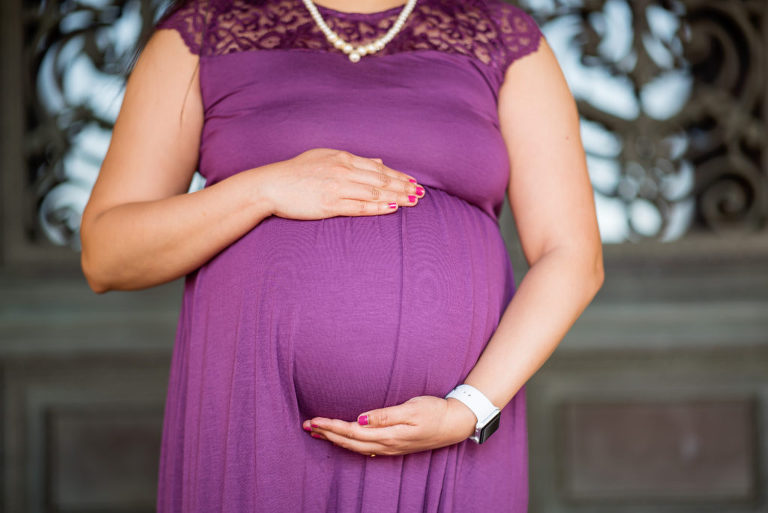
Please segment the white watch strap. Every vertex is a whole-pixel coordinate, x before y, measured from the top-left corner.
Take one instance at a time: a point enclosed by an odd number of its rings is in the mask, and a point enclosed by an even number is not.
[[[445,396],[446,399],[452,397],[463,402],[473,411],[477,419],[477,428],[482,427],[499,409],[491,403],[489,399],[476,388],[466,384],[460,384]]]

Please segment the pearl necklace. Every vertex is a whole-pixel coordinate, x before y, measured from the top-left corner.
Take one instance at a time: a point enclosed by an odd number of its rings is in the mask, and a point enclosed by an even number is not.
[[[417,0],[407,0],[406,4],[393,25],[385,35],[369,44],[355,47],[351,44],[345,41],[327,25],[312,0],[303,0],[303,2],[329,42],[339,49],[346,53],[352,62],[358,62],[362,56],[375,53],[381,50],[388,42],[392,40],[401,29],[410,13],[416,5]]]

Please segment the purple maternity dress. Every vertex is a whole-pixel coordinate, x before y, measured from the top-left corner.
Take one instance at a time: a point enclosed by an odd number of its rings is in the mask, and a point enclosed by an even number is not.
[[[158,512],[233,513],[526,512],[528,500],[528,462],[524,387],[502,411],[499,430],[482,446],[468,440],[443,448],[400,456],[366,457],[313,437],[302,429],[301,422],[315,415],[352,421],[363,411],[398,404],[421,394],[442,397],[468,375],[486,346],[515,290],[513,270],[497,223],[509,181],[510,159],[499,125],[497,97],[507,66],[537,49],[542,35],[531,16],[502,0],[420,0],[401,31],[384,49],[355,63],[327,42],[301,0],[206,1],[166,13],[155,27],[179,31],[190,51],[198,56],[204,120],[198,167],[208,187],[241,171],[292,158],[313,147],[341,149],[369,158],[380,157],[387,166],[415,176],[427,191],[418,204],[386,215],[299,220],[269,216],[186,278],[168,385],[159,471]],[[371,13],[348,13],[317,5],[328,25],[352,43],[368,42],[386,33],[402,8]]]

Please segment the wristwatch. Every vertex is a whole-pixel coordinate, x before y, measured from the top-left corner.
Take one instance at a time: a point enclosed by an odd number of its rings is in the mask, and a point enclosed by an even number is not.
[[[474,435],[468,437],[473,441],[479,444],[483,443],[498,429],[500,420],[500,414],[501,410],[492,404],[478,389],[466,384],[461,384],[456,387],[444,397],[447,399],[452,397],[466,404],[473,412],[478,420],[476,424]]]

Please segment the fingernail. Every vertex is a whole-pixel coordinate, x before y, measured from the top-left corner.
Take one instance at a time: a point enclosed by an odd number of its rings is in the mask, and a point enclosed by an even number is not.
[[[358,423],[361,425],[368,425],[368,418],[367,414],[362,416],[358,418]]]
[[[408,197],[410,202],[415,202],[416,200],[416,196],[410,195]]]
[[[409,182],[413,183],[417,183],[418,182],[414,179],[409,179]]]
[[[303,426],[303,429],[306,431],[311,431],[311,428],[309,427]]]
[[[397,206],[398,205],[394,202],[389,202],[388,205],[390,209],[395,209]]]
[[[416,190],[417,195],[421,196],[424,193],[424,189],[421,187],[417,187]]]
[[[317,424],[311,423],[311,426],[317,428],[315,427],[319,427]]]
[[[316,433],[311,433],[311,436],[315,438],[322,438],[321,436]]]

